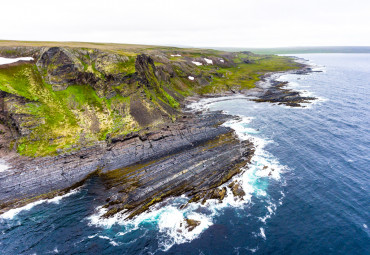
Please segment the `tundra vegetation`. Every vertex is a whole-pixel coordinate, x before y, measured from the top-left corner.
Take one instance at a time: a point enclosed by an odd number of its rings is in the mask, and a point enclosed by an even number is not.
[[[254,87],[265,73],[301,68],[291,58],[272,55],[259,55],[248,52],[230,52],[211,50],[135,45],[80,43],[26,42],[0,41],[0,57],[33,57],[35,61],[18,63],[0,66],[0,105],[2,112],[0,118],[1,135],[12,134],[2,138],[0,146],[10,151],[16,151],[22,155],[32,157],[55,155],[68,152],[103,142],[109,142],[112,138],[148,129],[154,129],[163,123],[175,121],[180,113],[186,97],[197,95],[221,94],[226,92],[237,93]],[[197,65],[193,62],[202,63]]]

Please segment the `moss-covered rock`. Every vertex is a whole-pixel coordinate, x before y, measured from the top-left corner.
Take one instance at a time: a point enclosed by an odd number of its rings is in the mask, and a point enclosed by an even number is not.
[[[39,70],[43,77],[46,82],[55,86],[55,90],[59,90],[64,89],[69,85],[78,83],[79,75],[84,70],[83,66],[76,56],[75,56],[69,51],[65,49],[58,47],[51,47],[53,48],[46,49],[41,53],[41,57],[38,59],[36,64]]]

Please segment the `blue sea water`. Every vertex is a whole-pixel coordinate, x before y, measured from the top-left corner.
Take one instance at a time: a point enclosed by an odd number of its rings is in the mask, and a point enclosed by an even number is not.
[[[239,120],[225,123],[236,130],[241,139],[252,139],[257,146],[256,154],[248,170],[236,178],[247,192],[244,201],[235,201],[230,194],[223,205],[213,201],[205,206],[193,205],[184,211],[177,209],[186,197],[174,198],[131,221],[122,220],[118,217],[105,221],[98,218],[106,197],[101,197],[104,188],[97,177],[91,178],[84,186],[68,195],[28,206],[22,210],[12,211],[0,217],[0,254],[205,254],[370,254],[370,54],[303,54],[298,56],[318,65],[323,72],[315,72],[308,75],[285,74],[278,79],[290,81],[289,86],[307,91],[320,99],[305,108],[294,108],[266,103],[255,103],[239,97],[207,104],[210,109],[226,111],[231,114],[240,116]],[[199,220],[203,223],[191,232],[187,232],[178,225],[185,216]]]

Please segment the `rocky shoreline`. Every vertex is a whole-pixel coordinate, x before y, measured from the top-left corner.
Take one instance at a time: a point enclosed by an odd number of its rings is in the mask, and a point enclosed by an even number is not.
[[[260,90],[259,94],[252,100],[256,102],[265,102],[276,103],[280,105],[284,105],[292,107],[304,107],[303,103],[304,104],[310,103],[312,101],[318,98],[307,96],[302,96],[300,92],[287,88],[288,82],[277,81],[276,73],[270,73],[263,76],[260,82],[256,83],[256,88]],[[285,74],[295,74],[306,75],[310,73],[314,72],[311,67],[303,63],[301,69],[282,73]]]
[[[103,179],[107,189],[107,200],[108,216],[124,209],[131,210],[130,217],[142,212],[155,202],[172,195],[179,195],[186,193],[199,197],[216,191],[215,188],[229,180],[233,176],[241,171],[241,167],[245,166],[253,154],[253,144],[239,141],[232,129],[220,125],[232,117],[215,111],[201,114],[185,114],[177,122],[165,125],[155,130],[146,130],[113,139],[107,143],[103,143],[71,153],[54,157],[28,158],[17,156],[12,158],[12,167],[0,173],[0,190],[1,212],[40,199],[62,194],[72,188],[82,184],[84,180],[92,174],[97,174]]]
[[[10,151],[1,157],[11,166],[0,173],[0,214],[12,208],[19,207],[31,202],[64,194],[73,188],[82,185],[87,178],[92,175],[98,175],[104,183],[106,200],[104,217],[109,217],[119,212],[124,212],[127,218],[131,218],[143,212],[153,205],[170,196],[179,196],[185,194],[189,199],[189,203],[194,202],[205,203],[207,199],[217,199],[222,201],[226,194],[226,188],[218,188],[223,184],[229,181],[234,176],[246,169],[254,153],[254,145],[248,141],[240,141],[232,129],[221,124],[235,117],[218,112],[183,112],[177,118],[175,122],[168,121],[154,127],[149,127],[128,134],[111,137],[107,136],[107,140],[97,142],[92,146],[87,146],[77,150],[55,156],[35,157],[26,157]],[[241,94],[255,97],[250,100],[283,104],[296,107],[315,99],[311,97],[302,97],[299,92],[284,88],[286,84],[273,79],[269,73],[265,75],[254,89],[240,91]],[[243,192],[238,183],[232,182],[228,185],[235,197],[243,197]],[[235,95],[234,91],[212,95],[212,97]],[[312,71],[308,66],[302,65],[301,73],[308,73]],[[149,59],[143,64],[136,67],[148,66],[147,62],[153,61]],[[190,220],[187,224],[191,227],[197,223]],[[150,71],[143,71],[139,73],[146,74]]]
[[[306,64],[300,63],[302,67],[298,70],[287,71],[281,72],[273,72],[265,74],[261,77],[260,81],[256,82],[255,87],[251,89],[246,90],[234,91],[229,91],[221,93],[208,94],[203,96],[203,98],[213,98],[237,96],[239,95],[245,97],[249,100],[257,102],[262,102],[275,103],[279,105],[284,105],[292,107],[305,107],[304,103],[305,104],[310,103],[318,98],[314,97],[308,96],[303,96],[300,92],[293,89],[287,88],[288,82],[278,80],[279,77],[286,74],[292,74],[307,75],[313,72],[322,72],[320,71],[313,71],[312,67]]]

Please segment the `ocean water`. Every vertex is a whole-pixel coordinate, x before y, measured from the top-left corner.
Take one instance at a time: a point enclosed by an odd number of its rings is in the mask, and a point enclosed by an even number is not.
[[[370,73],[370,54],[303,54],[297,56],[317,65],[315,69],[323,71],[304,75],[288,74],[281,76],[280,80],[289,81],[289,86],[319,99],[304,108],[294,108],[266,103],[254,103],[241,96],[219,100],[210,100],[193,106],[225,111],[240,117],[224,124],[235,129],[240,139],[252,139],[256,145],[256,154],[248,169],[235,178],[242,186],[246,193],[243,200],[235,199],[229,190],[223,204],[211,200],[205,206],[194,204],[184,210],[177,209],[188,198],[184,197],[171,198],[132,220],[124,220],[121,215],[105,220],[98,218],[105,211],[99,207],[104,204],[105,197],[100,197],[104,188],[97,177],[93,177],[83,186],[62,197],[37,202],[20,209],[12,210],[0,216],[0,254],[205,254],[370,254]],[[182,222],[184,217],[200,220],[201,224],[190,232],[184,228]]]

